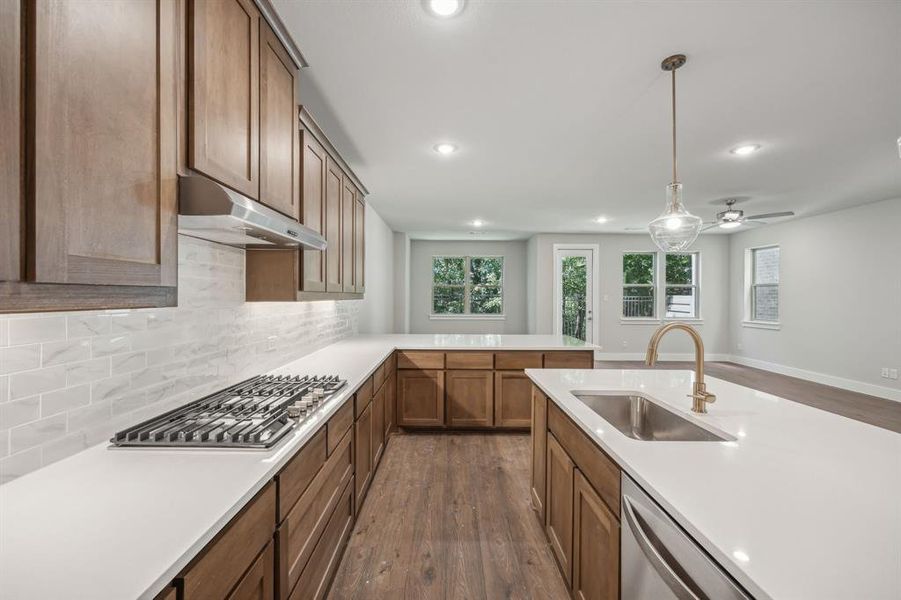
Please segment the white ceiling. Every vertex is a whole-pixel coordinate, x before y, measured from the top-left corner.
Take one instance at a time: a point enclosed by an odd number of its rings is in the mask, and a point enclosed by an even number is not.
[[[311,66],[303,74],[301,96],[371,192],[369,200],[393,229],[421,237],[467,237],[474,217],[487,221],[483,238],[525,237],[535,232],[621,231],[643,226],[661,211],[670,174],[669,76],[658,65],[669,53],[684,52],[689,61],[678,73],[680,175],[688,208],[708,220],[717,212],[716,201],[735,195],[749,198],[740,206],[749,214],[793,209],[801,216],[901,196],[901,161],[896,140],[901,134],[901,1],[769,2],[655,2],[469,1],[459,17],[442,21],[428,14],[420,1],[273,1]],[[764,146],[756,155],[739,159],[727,150],[748,141]],[[452,157],[438,156],[431,147],[442,140],[460,145]],[[592,223],[599,214],[611,218],[605,226]]]

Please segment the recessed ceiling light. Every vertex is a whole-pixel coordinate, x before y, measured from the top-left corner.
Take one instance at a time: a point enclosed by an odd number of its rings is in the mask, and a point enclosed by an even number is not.
[[[444,155],[448,155],[452,154],[457,151],[457,146],[453,144],[449,143],[440,143],[434,146],[434,150],[438,153]]]
[[[719,227],[725,229],[731,229],[736,228],[741,226],[741,222],[737,221],[727,221],[720,224]]]
[[[740,156],[744,156],[752,154],[760,150],[761,146],[758,144],[750,144],[736,147],[730,150],[732,154]]]
[[[472,227],[481,227],[485,224],[483,220],[477,219],[476,219],[471,222]]]
[[[439,17],[448,18],[456,15],[462,10],[464,2],[463,0],[426,0],[426,6],[430,12]]]
[[[598,216],[595,220],[595,222],[599,224],[603,224],[608,222],[608,217],[601,215],[603,216]]]

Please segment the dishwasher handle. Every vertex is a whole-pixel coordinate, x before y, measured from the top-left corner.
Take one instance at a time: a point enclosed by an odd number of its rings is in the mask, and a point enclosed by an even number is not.
[[[622,494],[622,505],[626,520],[640,548],[657,573],[679,600],[701,600],[667,562],[651,540],[642,526],[633,508],[633,502],[627,495]]]

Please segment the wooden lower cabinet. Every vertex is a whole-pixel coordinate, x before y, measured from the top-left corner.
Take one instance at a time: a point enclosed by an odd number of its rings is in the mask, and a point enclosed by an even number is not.
[[[543,367],[547,369],[556,368],[583,369],[594,369],[594,352],[590,351],[562,351],[548,352],[544,353],[544,360]]]
[[[356,484],[354,497],[357,510],[361,507],[371,479],[372,465],[372,403],[370,403],[359,416],[355,424],[355,472]]]
[[[396,400],[397,382],[397,378],[392,371],[385,385],[386,389],[385,425],[385,432],[386,438],[395,429],[397,420],[396,419],[397,405]]]
[[[620,541],[619,522],[594,490],[581,472],[577,468],[575,472],[573,499],[573,513],[572,594],[576,600],[619,600],[619,555]]]
[[[546,465],[547,455],[547,407],[548,399],[541,390],[533,386],[532,395],[532,428],[531,433],[532,449],[531,472],[531,502],[533,509],[537,512],[541,523],[545,522]]]
[[[495,372],[494,417],[494,427],[499,428],[529,428],[531,424],[531,399],[532,383],[522,370],[501,370]]]
[[[553,435],[549,434],[547,438],[547,471],[545,507],[546,511],[545,529],[553,552],[557,560],[567,585],[571,585],[572,578],[573,493],[575,465]]]
[[[272,600],[274,596],[274,573],[275,555],[274,543],[270,542],[245,574],[233,592],[228,596],[228,600]]]
[[[397,376],[397,397],[398,425],[406,427],[442,427],[445,422],[444,370],[399,370]]]
[[[445,375],[446,387],[447,423],[448,427],[491,427],[494,422],[494,371],[466,370],[448,370]]]
[[[385,439],[385,406],[386,392],[384,382],[375,394],[372,401],[371,443],[372,469],[373,473],[379,463],[384,449]]]

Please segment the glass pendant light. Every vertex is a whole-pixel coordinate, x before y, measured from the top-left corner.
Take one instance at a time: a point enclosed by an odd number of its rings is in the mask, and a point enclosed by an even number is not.
[[[698,236],[702,225],[702,219],[688,212],[682,201],[682,185],[678,180],[676,165],[676,94],[675,71],[687,62],[685,55],[677,54],[664,59],[661,66],[664,70],[672,73],[672,99],[673,177],[672,182],[667,186],[665,210],[647,226],[651,237],[657,247],[664,252],[684,251],[688,249]]]

